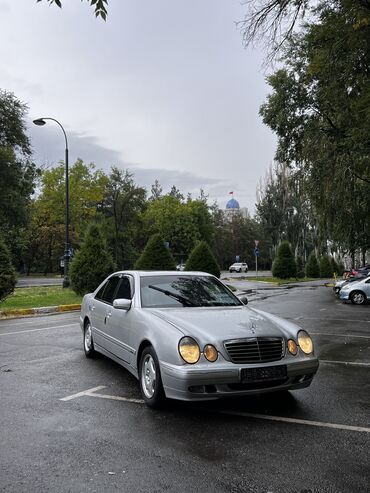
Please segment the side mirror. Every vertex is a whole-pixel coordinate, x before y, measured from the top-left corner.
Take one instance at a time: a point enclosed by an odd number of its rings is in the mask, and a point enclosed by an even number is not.
[[[243,295],[239,297],[240,301],[245,305],[249,304],[248,303],[248,299],[246,295]]]
[[[113,306],[114,308],[128,311],[131,307],[132,300],[126,299],[120,298],[122,299],[115,299],[113,302]]]

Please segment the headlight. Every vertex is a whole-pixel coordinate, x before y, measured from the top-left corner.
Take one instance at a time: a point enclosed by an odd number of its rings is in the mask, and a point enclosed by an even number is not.
[[[183,337],[179,343],[179,352],[184,361],[191,364],[196,364],[200,357],[200,349],[198,344],[193,338],[189,337]]]
[[[212,362],[216,361],[218,357],[218,353],[216,349],[213,345],[212,345],[209,344],[205,346],[203,352],[205,357],[208,361]]]
[[[292,355],[296,355],[298,351],[297,345],[296,344],[294,340],[290,339],[289,339],[287,343],[288,350]]]
[[[306,331],[302,330],[298,332],[298,343],[302,351],[306,354],[311,354],[313,351],[313,343],[311,338]]]

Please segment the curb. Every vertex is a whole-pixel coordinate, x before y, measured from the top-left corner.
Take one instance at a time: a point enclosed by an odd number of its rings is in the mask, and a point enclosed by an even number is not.
[[[69,305],[64,305],[45,307],[22,309],[6,310],[0,312],[0,319],[14,318],[21,317],[25,317],[34,315],[59,313],[63,312],[76,311],[81,308],[81,304],[67,304]]]

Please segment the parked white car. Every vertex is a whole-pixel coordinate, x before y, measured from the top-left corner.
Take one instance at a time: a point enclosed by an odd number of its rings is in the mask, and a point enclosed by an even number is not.
[[[248,266],[247,263],[234,263],[229,267],[229,271],[230,273],[235,272],[245,272],[245,274],[248,270]]]
[[[344,285],[340,290],[339,295],[341,300],[346,301],[350,300],[352,303],[360,305],[364,304],[370,300],[370,278],[369,276],[361,280],[356,282],[352,282]]]

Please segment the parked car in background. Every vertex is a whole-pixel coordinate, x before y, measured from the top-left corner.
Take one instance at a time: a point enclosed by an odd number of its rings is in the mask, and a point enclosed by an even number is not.
[[[115,361],[131,372],[139,381],[142,397],[149,407],[160,407],[167,398],[189,401],[212,400],[223,397],[239,396],[305,388],[310,385],[319,366],[311,338],[307,332],[298,326],[274,315],[250,308],[230,291],[222,282],[212,275],[200,272],[152,271],[123,271],[112,274],[92,293],[85,295],[81,305],[80,323],[83,335],[83,346],[86,357],[93,357],[99,352]]]
[[[350,300],[352,303],[360,305],[365,304],[370,298],[370,276],[368,276],[356,282],[351,282],[344,285],[340,290],[339,295],[341,300],[346,301]]]
[[[185,269],[185,263],[181,263],[177,265],[176,268],[177,271],[184,271]]]
[[[248,270],[248,265],[245,263],[234,263],[229,267],[229,271],[230,273],[235,272],[247,272]]]
[[[333,289],[335,293],[335,294],[339,295],[339,293],[342,287],[347,284],[350,283],[359,281],[367,277],[367,274],[358,273],[357,275],[343,279],[338,280],[334,285]]]

